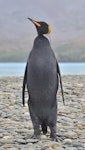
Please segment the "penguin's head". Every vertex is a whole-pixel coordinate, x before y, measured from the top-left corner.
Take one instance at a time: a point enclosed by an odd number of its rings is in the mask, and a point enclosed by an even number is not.
[[[51,28],[47,23],[43,22],[39,22],[34,20],[30,18],[28,18],[36,27],[38,34],[38,35],[49,34],[51,32]]]

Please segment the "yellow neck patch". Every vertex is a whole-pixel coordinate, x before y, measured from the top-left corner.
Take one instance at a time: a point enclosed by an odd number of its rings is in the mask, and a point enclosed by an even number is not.
[[[49,34],[51,32],[51,28],[48,24],[48,30],[47,34]]]

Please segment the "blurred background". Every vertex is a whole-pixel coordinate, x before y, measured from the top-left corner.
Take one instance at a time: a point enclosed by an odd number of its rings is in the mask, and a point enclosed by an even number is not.
[[[57,58],[59,62],[84,62],[85,60],[85,0],[42,0],[44,1],[36,0],[0,0],[0,62],[26,62],[30,51],[32,48],[34,39],[37,35],[36,29],[32,23],[28,20],[27,21],[27,17],[29,17],[35,20],[40,21],[44,21],[48,23],[51,27],[51,34],[47,36],[50,41],[52,47]]]

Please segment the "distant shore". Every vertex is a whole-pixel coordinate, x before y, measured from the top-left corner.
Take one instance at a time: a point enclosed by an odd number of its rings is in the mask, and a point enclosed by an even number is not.
[[[26,68],[26,62],[24,63],[0,63],[0,77],[4,77],[11,76],[9,77],[13,76],[17,77],[24,76],[25,66]],[[68,63],[70,62],[66,63],[60,63],[59,61],[60,72],[61,70],[61,75],[85,75],[85,63]]]
[[[49,137],[50,133],[49,128],[46,136],[41,133],[40,139],[33,139],[29,138],[31,137],[33,133],[33,129],[27,104],[28,98],[27,91],[26,94],[26,103],[24,108],[23,109],[22,102],[22,85],[23,77],[0,77],[0,147],[4,150],[8,149],[11,150],[32,150],[36,149],[37,150],[41,149],[46,150],[57,150],[55,149],[62,150],[66,150],[70,149],[75,150],[81,150],[79,149],[85,150],[85,76],[83,75],[65,75],[67,76],[62,76],[62,78],[64,93],[65,101],[66,105],[64,107],[62,100],[60,88],[59,89],[57,98],[58,100],[58,120],[56,126],[57,124],[57,132],[58,142],[52,142]]]

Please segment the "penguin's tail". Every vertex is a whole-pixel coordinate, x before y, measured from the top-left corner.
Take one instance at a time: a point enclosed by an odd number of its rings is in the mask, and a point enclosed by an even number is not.
[[[47,126],[44,122],[42,125],[42,129],[44,135],[45,134],[47,133]]]

